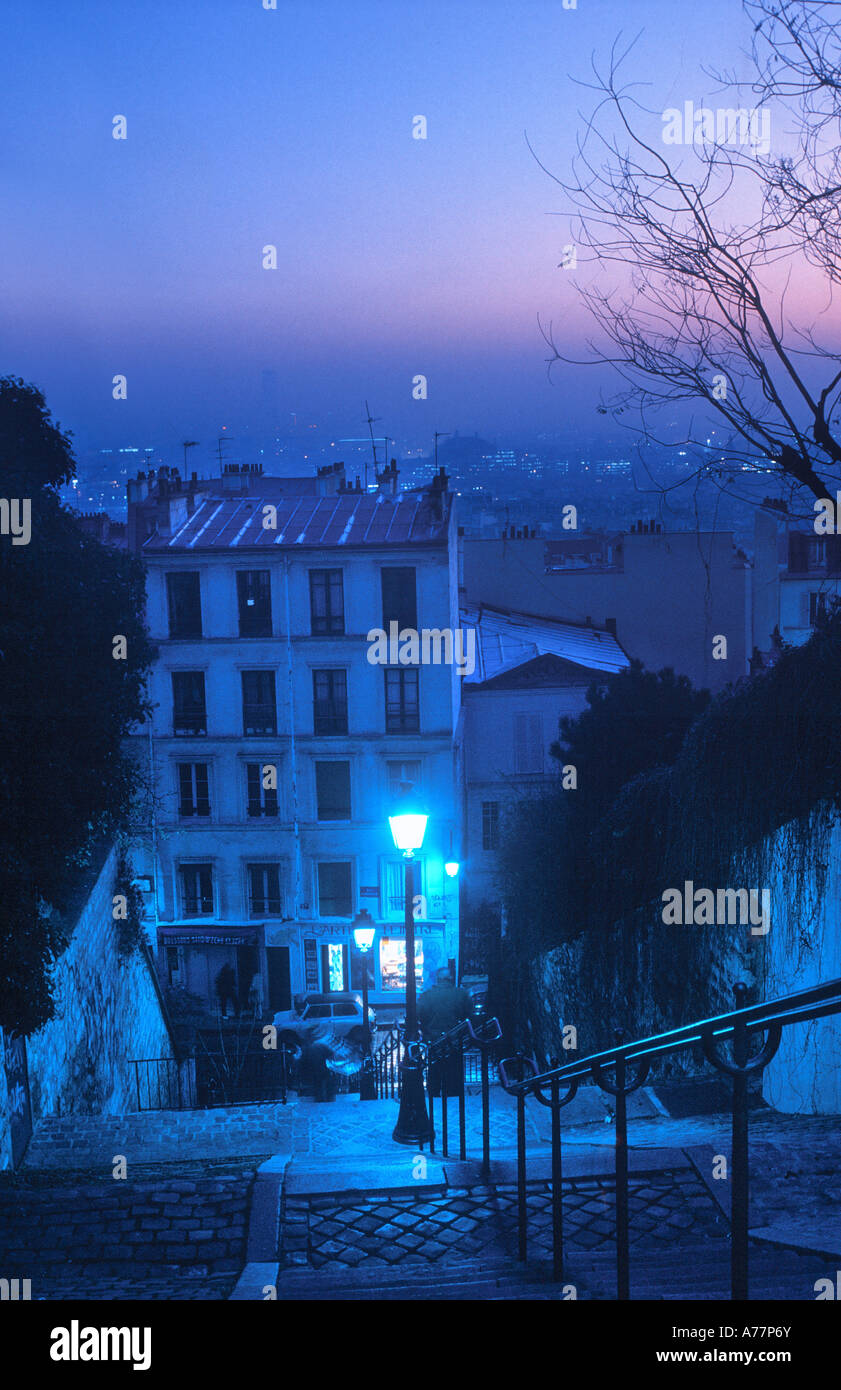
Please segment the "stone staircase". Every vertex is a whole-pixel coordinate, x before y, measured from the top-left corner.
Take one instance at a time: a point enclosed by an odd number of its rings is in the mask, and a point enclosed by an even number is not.
[[[115,1155],[123,1154],[131,1165],[176,1162],[189,1158],[236,1157],[271,1154],[287,1143],[290,1107],[273,1104],[223,1107],[207,1110],[147,1111],[113,1115],[45,1117],[39,1123],[29,1143],[25,1157],[24,1170],[47,1169],[110,1169]]]
[[[632,1252],[630,1272],[630,1294],[632,1300],[730,1301],[730,1246],[728,1241],[698,1243],[688,1238],[671,1250]],[[749,1290],[751,1300],[815,1301],[815,1281],[831,1273],[827,1260],[814,1254],[751,1244]],[[569,1280],[578,1286],[580,1299],[616,1300],[616,1265],[613,1253],[607,1251],[584,1253],[570,1249],[568,1263]]]
[[[613,1251],[589,1253],[571,1248],[568,1252],[564,1281],[557,1284],[546,1261],[535,1261],[523,1266],[511,1259],[473,1259],[433,1267],[415,1263],[374,1270],[289,1269],[278,1273],[277,1297],[283,1301],[401,1301],[616,1301],[616,1265]],[[729,1244],[724,1240],[713,1245],[688,1241],[669,1252],[642,1251],[631,1260],[631,1298],[635,1301],[666,1301],[679,1300],[728,1302],[730,1298]],[[827,1262],[818,1256],[755,1246],[751,1251],[750,1300],[815,1301],[815,1281],[830,1273]]]

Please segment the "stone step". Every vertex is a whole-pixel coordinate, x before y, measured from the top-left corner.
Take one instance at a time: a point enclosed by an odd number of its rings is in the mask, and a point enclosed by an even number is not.
[[[482,1259],[442,1265],[406,1264],[399,1267],[317,1273],[310,1270],[286,1270],[279,1272],[277,1288],[279,1300],[294,1301],[318,1299],[330,1301],[367,1300],[434,1300],[438,1301],[487,1300],[558,1300],[562,1298],[561,1288],[552,1282],[548,1268],[537,1265],[525,1268],[511,1261]]]
[[[295,1268],[276,1270],[276,1266],[259,1265],[260,1275],[250,1278],[251,1292],[242,1283],[239,1298],[263,1298],[262,1285],[276,1283],[278,1300],[368,1301],[372,1300],[499,1301],[521,1300],[568,1301],[570,1285],[580,1300],[616,1301],[616,1265],[613,1251],[589,1253],[569,1248],[563,1282],[554,1283],[548,1261],[534,1261],[525,1266],[507,1258],[485,1258],[434,1264],[406,1263],[386,1268],[328,1269]],[[671,1252],[631,1252],[631,1299],[646,1301],[730,1301],[730,1248],[727,1241],[685,1244]],[[814,1301],[816,1280],[832,1273],[820,1256],[753,1248],[750,1263],[750,1300]]]
[[[630,1270],[631,1299],[679,1300],[730,1300],[730,1244],[723,1241],[698,1244],[688,1242],[668,1251],[631,1251]],[[788,1301],[810,1301],[815,1299],[815,1281],[833,1273],[822,1256],[752,1246],[749,1258],[749,1291],[752,1300],[781,1299]],[[566,1273],[570,1282],[577,1286],[581,1297],[609,1300],[616,1299],[616,1263],[613,1251],[587,1253],[569,1250]]]

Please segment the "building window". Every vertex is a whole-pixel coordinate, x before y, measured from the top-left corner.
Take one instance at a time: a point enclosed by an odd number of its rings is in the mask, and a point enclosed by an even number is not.
[[[544,770],[544,757],[542,723],[542,716],[538,713],[522,713],[514,715],[514,733],[515,773],[520,774],[542,774]]]
[[[405,860],[383,860],[381,888],[381,914],[384,918],[404,920],[405,914]],[[414,888],[415,898],[420,897],[424,901],[413,904],[414,914],[416,919],[425,917],[426,882],[425,863],[424,858],[415,858]]]
[[[166,574],[169,620],[169,638],[198,638],[202,636],[201,606],[200,597],[200,577],[198,572],[177,571]]]
[[[351,819],[350,777],[350,762],[327,762],[315,761],[317,817],[319,821],[346,821]]]
[[[389,802],[392,802],[398,798],[403,784],[410,784],[417,789],[421,786],[421,760],[388,760],[387,765]]]
[[[247,814],[250,818],[263,816],[274,817],[278,816],[278,796],[276,788],[264,787],[264,780],[268,775],[264,769],[275,765],[251,763],[246,765],[247,799]]]
[[[389,567],[381,569],[381,580],[383,611],[383,628],[388,633],[390,621],[397,621],[400,630],[406,628],[417,629],[416,576],[414,567]]]
[[[350,862],[320,862],[317,867],[319,906],[319,916],[324,917],[351,917],[353,912],[352,901],[352,867]]]
[[[181,671],[172,673],[173,699],[173,729],[175,735],[204,735],[207,731],[207,723],[205,693],[205,678],[203,672]]]
[[[272,632],[270,585],[270,575],[268,570],[238,571],[236,576],[239,620],[239,635],[245,637],[256,637],[271,636]]]
[[[396,733],[419,732],[419,674],[417,669],[392,667],[385,670],[385,721],[387,733]]]
[[[278,864],[249,864],[247,868],[249,896],[249,912],[251,917],[282,916],[282,908],[280,886],[280,870]]]
[[[341,569],[318,569],[310,571],[311,631],[313,635],[337,635],[344,634],[343,574]]]
[[[178,763],[179,796],[179,814],[180,818],[205,817],[210,816],[208,769],[207,763]]]
[[[272,670],[242,671],[243,729],[245,736],[276,735],[277,725],[275,691],[275,674]]]
[[[826,614],[827,609],[826,600],[826,593],[822,591],[813,591],[809,593],[809,625],[814,627]]]
[[[347,688],[347,679],[345,670],[315,670],[313,674],[314,712],[314,732],[318,735],[348,734]]]
[[[182,903],[182,912],[185,917],[213,916],[213,893],[212,866],[208,864],[187,864],[180,867]]]
[[[482,848],[486,851],[496,851],[499,846],[499,803],[495,801],[484,801],[482,805]]]

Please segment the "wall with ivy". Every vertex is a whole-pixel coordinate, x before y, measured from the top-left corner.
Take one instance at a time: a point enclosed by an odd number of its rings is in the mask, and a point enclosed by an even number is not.
[[[798,831],[788,826],[775,837],[771,850],[771,927],[766,939],[765,960],[765,997],[770,998],[841,977],[841,826],[835,821],[815,836],[812,866],[800,882],[793,883],[792,864],[797,862],[792,841]],[[841,1019],[837,1016],[786,1028],[778,1053],[764,1073],[763,1096],[771,1106],[790,1113],[841,1114]]]
[[[113,919],[114,895],[125,890],[119,855],[112,846],[74,923],[70,923],[68,945],[55,964],[55,1016],[26,1040],[33,1124],[45,1115],[82,1114],[119,1114],[136,1109],[136,1090],[131,1060],[173,1056],[173,1049],[148,956],[134,920],[135,900],[128,892],[129,916],[123,920]],[[9,1136],[3,1130],[4,1096],[0,1093],[0,1167],[10,1166]],[[5,1084],[0,1065],[0,1086]]]

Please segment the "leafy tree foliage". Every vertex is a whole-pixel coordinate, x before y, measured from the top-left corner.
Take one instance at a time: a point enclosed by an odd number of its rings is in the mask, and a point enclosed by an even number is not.
[[[576,768],[577,788],[562,790],[561,781],[547,793],[521,802],[508,819],[501,856],[504,895],[510,924],[528,957],[546,946],[581,935],[597,913],[611,865],[592,853],[592,839],[624,786],[643,773],[674,763],[689,729],[708,706],[709,694],[695,689],[687,678],[667,669],[655,674],[634,661],[626,671],[592,684],[586,695],[588,707],[579,717],[562,719],[559,742],[550,750],[560,764]]]
[[[52,1016],[50,966],[65,942],[62,914],[73,904],[74,889],[98,839],[122,825],[134,787],[134,768],[122,742],[134,723],[145,716],[144,678],[153,654],[143,621],[144,581],[140,561],[86,537],[76,517],[61,505],[55,488],[76,475],[70,435],[53,423],[42,393],[18,378],[0,378],[0,497],[30,500],[32,517],[30,544],[13,546],[11,536],[0,536],[0,899],[0,1025],[11,1031],[31,1032]],[[114,637],[126,637],[127,659],[114,659]]]

